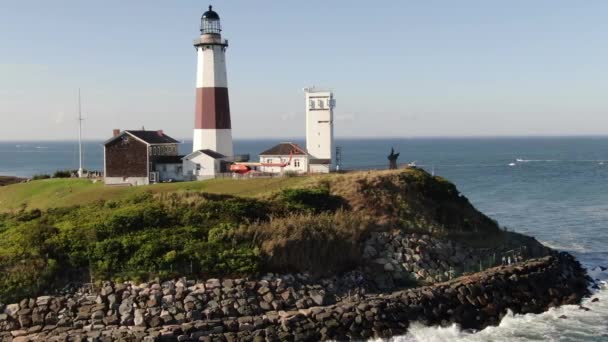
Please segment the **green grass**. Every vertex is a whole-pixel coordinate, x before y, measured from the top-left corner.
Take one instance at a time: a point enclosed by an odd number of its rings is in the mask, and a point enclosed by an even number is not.
[[[202,192],[250,197],[263,196],[284,188],[295,187],[309,182],[314,178],[323,176],[311,176],[307,177],[293,177],[250,179],[216,179],[203,181],[168,183],[137,187],[107,186],[100,182],[94,183],[88,180],[76,179],[54,179],[40,180],[0,187],[0,212],[13,212],[22,208],[31,209],[44,209],[86,204],[101,200],[118,200],[126,198],[135,194],[147,192],[154,194],[171,193]]]

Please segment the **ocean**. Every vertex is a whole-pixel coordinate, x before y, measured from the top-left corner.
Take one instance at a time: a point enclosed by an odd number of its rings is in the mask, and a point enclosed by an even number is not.
[[[461,192],[479,209],[510,230],[532,235],[548,246],[573,253],[599,282],[601,289],[594,292],[593,298],[600,298],[595,302],[587,301],[582,304],[590,311],[582,310],[577,306],[565,306],[537,315],[507,315],[497,327],[491,327],[479,332],[463,331],[456,326],[444,327],[426,327],[414,325],[406,336],[396,337],[397,341],[608,341],[608,272],[601,267],[608,267],[608,137],[529,137],[525,138],[436,138],[388,139],[337,139],[336,143],[341,147],[341,164],[343,169],[384,169],[388,166],[387,156],[392,146],[400,154],[399,163],[412,162],[455,183]],[[31,176],[38,173],[50,173],[59,169],[74,169],[78,167],[77,143],[73,142],[0,142],[0,175]],[[280,140],[235,140],[235,153],[248,153],[255,159],[258,153],[274,145]],[[86,169],[102,170],[103,154],[100,142],[88,142],[84,145]],[[184,154],[191,148],[191,143],[186,142],[180,147]],[[303,141],[296,139],[292,140],[303,145]]]

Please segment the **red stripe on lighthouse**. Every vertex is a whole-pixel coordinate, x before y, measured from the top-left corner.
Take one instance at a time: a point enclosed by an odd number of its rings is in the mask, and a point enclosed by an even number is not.
[[[231,129],[230,111],[228,93],[228,88],[222,87],[205,87],[196,89],[195,129]]]

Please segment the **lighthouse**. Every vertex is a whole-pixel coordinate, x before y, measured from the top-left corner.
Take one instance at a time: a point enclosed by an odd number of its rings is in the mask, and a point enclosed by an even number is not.
[[[193,151],[206,150],[211,150],[227,156],[233,156],[233,148],[227,79],[225,53],[229,42],[221,37],[220,16],[210,7],[201,17],[200,37],[193,42],[197,52],[195,123],[193,138]]]

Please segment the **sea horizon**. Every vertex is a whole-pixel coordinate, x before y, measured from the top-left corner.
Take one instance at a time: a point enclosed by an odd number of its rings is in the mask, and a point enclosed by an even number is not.
[[[413,162],[422,167],[428,167],[430,171],[441,172],[446,169],[469,167],[488,167],[507,166],[518,159],[550,160],[554,161],[601,162],[608,161],[608,136],[566,136],[562,137],[536,136],[518,137],[435,137],[399,138],[336,138],[334,148],[339,145],[342,151],[341,165],[343,169],[381,169],[387,166],[386,157],[392,148],[401,155],[398,162],[402,164]],[[78,140],[40,140],[34,141],[22,140],[20,141],[0,141],[0,175],[23,177],[30,177],[36,174],[49,174],[59,170],[78,169]],[[280,142],[289,141],[305,146],[305,137],[296,138],[234,139],[234,150],[236,154],[249,154],[252,161],[256,160],[259,153]],[[103,155],[102,140],[83,140],[84,165],[86,169],[99,171],[103,169]],[[192,150],[192,139],[180,140],[179,149],[180,155],[185,155]],[[566,158],[565,153],[575,145],[587,150],[586,157],[574,151]],[[36,155],[35,162],[30,156]]]
[[[554,138],[608,138],[608,133],[606,134],[561,134],[535,135],[458,135],[416,136],[335,136],[335,140],[351,140],[355,139],[372,140],[401,139],[407,140],[414,139],[508,139],[529,138],[533,139]],[[286,136],[284,137],[233,137],[233,140],[250,141],[300,140],[305,140],[305,136]],[[27,142],[78,142],[78,138],[68,138],[54,139],[51,138],[47,139],[0,139],[0,143]],[[81,142],[104,142],[112,137],[105,138],[83,138]],[[184,137],[172,137],[179,141],[191,141],[192,137],[182,138]]]

